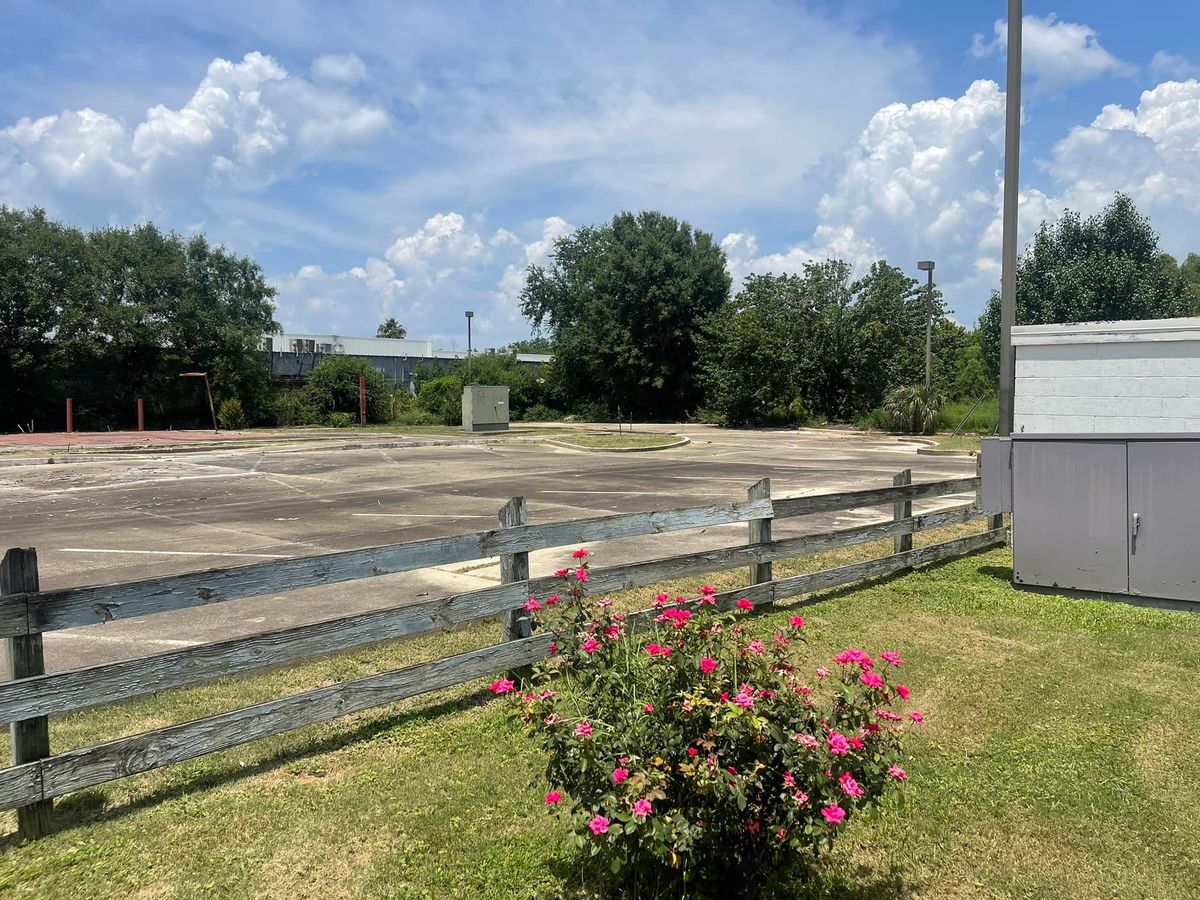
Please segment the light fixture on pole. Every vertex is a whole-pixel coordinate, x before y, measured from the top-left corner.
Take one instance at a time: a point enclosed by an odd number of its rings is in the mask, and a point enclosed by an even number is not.
[[[1020,136],[1023,0],[1008,0],[1005,153],[1004,182],[1003,189],[1001,309],[1000,313],[999,408],[998,435],[1005,436],[1012,434],[1014,416],[1014,392],[1015,374],[1010,331],[1015,324],[1019,166]]]
[[[204,382],[214,432],[219,432],[219,429],[209,381],[206,372],[181,372],[179,377],[184,378],[192,377],[197,378],[202,378]]]
[[[471,324],[474,314],[472,310],[466,310],[465,315],[467,322],[467,333],[468,347],[467,360],[468,364],[467,369],[467,382],[470,383],[472,371],[472,349]]]
[[[918,261],[918,269],[927,273],[926,308],[925,364],[925,390],[929,391],[931,384],[931,357],[933,302],[933,273],[935,266],[935,262],[931,260]]]

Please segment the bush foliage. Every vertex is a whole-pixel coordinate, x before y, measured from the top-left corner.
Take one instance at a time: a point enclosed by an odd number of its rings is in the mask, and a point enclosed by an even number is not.
[[[837,838],[847,819],[882,800],[891,786],[907,777],[898,764],[904,722],[922,722],[918,711],[905,718],[894,708],[909,695],[907,686],[890,682],[901,661],[895,652],[880,652],[878,661],[855,647],[842,652],[827,668],[811,666],[802,659],[804,619],[793,615],[787,631],[758,637],[740,615],[751,608],[750,600],[739,601],[732,614],[718,611],[711,587],[695,603],[659,594],[652,626],[635,638],[625,615],[614,612],[610,600],[587,596],[587,551],[578,551],[559,594],[530,599],[526,606],[537,627],[552,629],[551,656],[519,695],[519,712],[546,753],[547,807],[559,816],[579,847],[613,873],[633,896],[756,896],[770,877],[808,864]],[[503,678],[491,686],[495,693],[515,692],[514,682]]]

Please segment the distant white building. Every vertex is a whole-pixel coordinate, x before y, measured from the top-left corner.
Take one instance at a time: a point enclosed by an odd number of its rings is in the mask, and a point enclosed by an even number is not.
[[[327,355],[342,355],[366,358],[393,383],[412,391],[416,366],[424,364],[446,369],[457,359],[465,359],[466,350],[435,350],[432,341],[422,340],[362,337],[328,334],[284,333],[263,336],[262,349],[270,354],[273,374],[282,380],[303,381],[314,365]],[[516,362],[531,366],[549,363],[553,357],[547,354],[516,353]],[[508,347],[474,349],[473,354],[477,356],[511,352]]]

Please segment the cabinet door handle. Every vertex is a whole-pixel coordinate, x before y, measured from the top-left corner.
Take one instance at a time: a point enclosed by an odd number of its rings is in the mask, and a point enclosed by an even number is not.
[[[1140,526],[1141,518],[1141,514],[1135,512],[1132,516],[1132,536],[1136,538]]]
[[[1136,543],[1141,521],[1141,514],[1136,512],[1132,514],[1131,533],[1131,542],[1130,551],[1131,555],[1136,554]]]

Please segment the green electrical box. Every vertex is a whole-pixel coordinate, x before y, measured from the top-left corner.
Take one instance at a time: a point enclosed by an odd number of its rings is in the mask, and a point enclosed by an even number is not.
[[[464,387],[462,398],[462,421],[464,431],[471,432],[506,431],[509,426],[509,388],[505,386],[491,386],[474,385]]]

